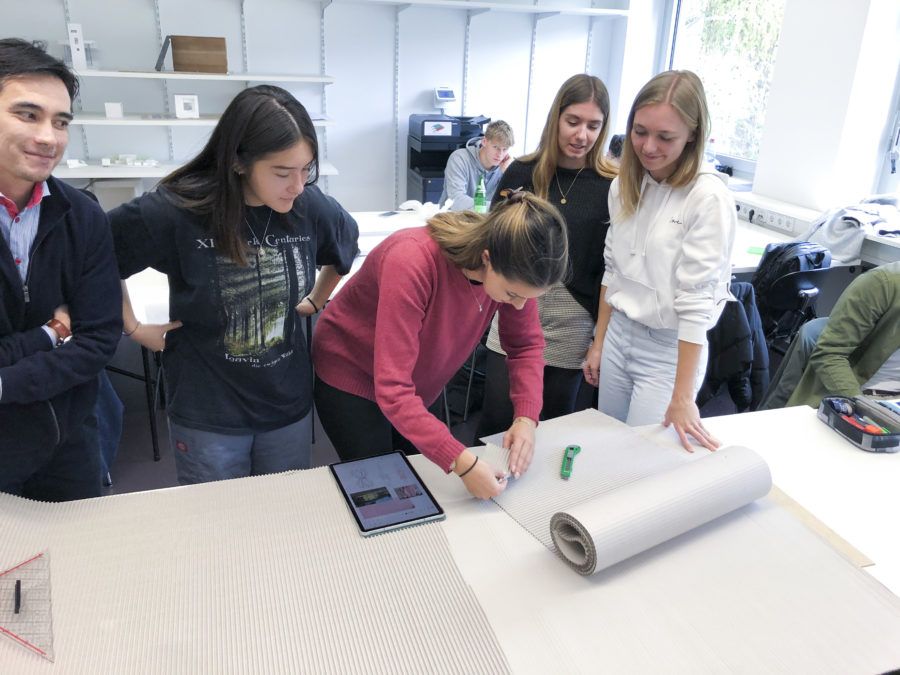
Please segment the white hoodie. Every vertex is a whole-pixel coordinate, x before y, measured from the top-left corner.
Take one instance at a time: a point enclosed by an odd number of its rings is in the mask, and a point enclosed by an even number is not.
[[[705,344],[707,331],[716,324],[726,301],[730,299],[731,257],[737,224],[735,202],[721,175],[711,169],[701,168],[699,175],[688,185],[676,188],[656,181],[646,172],[642,182],[640,198],[636,212],[624,220],[620,218],[619,178],[614,179],[609,192],[609,208],[611,223],[605,242],[605,272],[601,284],[606,287],[605,301],[631,319],[652,328],[677,329],[678,339],[697,344]]]

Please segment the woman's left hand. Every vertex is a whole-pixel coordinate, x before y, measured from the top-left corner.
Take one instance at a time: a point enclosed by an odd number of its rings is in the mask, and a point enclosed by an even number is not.
[[[528,470],[534,453],[535,422],[529,418],[523,417],[517,417],[503,438],[503,447],[509,449],[509,471],[517,479]]]
[[[680,400],[672,399],[666,412],[663,423],[667,427],[673,424],[684,448],[689,452],[693,452],[694,450],[687,436],[692,436],[702,446],[713,452],[722,444],[706,430],[702,423],[698,408],[693,400]]]

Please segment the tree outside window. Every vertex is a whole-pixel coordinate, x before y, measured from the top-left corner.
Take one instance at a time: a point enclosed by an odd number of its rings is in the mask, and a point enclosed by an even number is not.
[[[677,0],[677,17],[670,64],[672,68],[693,70],[704,83],[712,120],[711,138],[715,139],[715,154],[755,161],[758,156],[776,53],[782,23],[785,0]]]

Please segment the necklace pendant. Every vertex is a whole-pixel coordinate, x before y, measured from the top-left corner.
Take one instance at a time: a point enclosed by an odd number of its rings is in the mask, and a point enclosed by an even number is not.
[[[564,205],[567,203],[567,200],[564,196],[562,199],[561,197],[560,203]]]
[[[257,257],[260,258],[264,258],[266,254],[264,250],[261,246],[257,248]]]

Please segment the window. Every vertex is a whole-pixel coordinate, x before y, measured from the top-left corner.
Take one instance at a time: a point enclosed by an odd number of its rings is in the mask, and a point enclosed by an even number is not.
[[[669,67],[694,71],[703,80],[712,120],[711,138],[715,139],[714,152],[718,155],[755,162],[758,156],[775,58],[782,22],[785,0],[676,0],[676,14]]]

